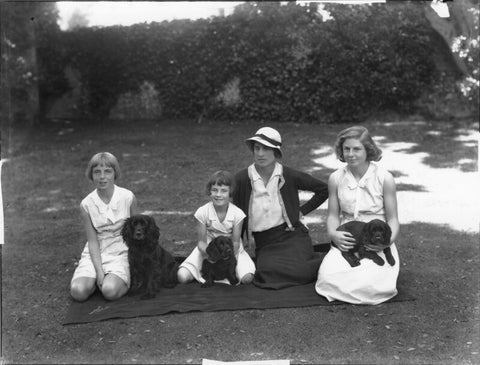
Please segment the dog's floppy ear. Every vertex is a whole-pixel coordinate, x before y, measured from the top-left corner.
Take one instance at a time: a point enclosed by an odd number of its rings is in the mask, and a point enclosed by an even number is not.
[[[363,226],[361,237],[362,235],[362,240],[361,244],[363,245],[367,244],[371,242],[371,233],[372,225],[370,221]]]
[[[158,242],[160,234],[159,229],[153,217],[147,216],[146,217],[146,235],[149,242]]]
[[[222,242],[222,250],[229,250],[233,252],[233,241],[228,237],[223,237]]]
[[[129,238],[133,236],[133,217],[128,217],[130,218],[125,219],[123,226],[122,225],[121,235],[124,241],[127,242],[129,241]]]
[[[209,243],[206,249],[206,251],[208,255],[211,259],[216,260],[219,258],[220,254],[220,250],[219,246],[221,243],[218,236]]]

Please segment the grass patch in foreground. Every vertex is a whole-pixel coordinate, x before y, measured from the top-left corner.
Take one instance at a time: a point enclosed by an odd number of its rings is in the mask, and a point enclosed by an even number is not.
[[[479,257],[478,234],[469,234],[442,226],[423,223],[403,224],[399,244],[402,280],[407,281],[417,301],[373,306],[342,306],[204,313],[171,314],[159,317],[138,318],[64,327],[61,323],[70,302],[68,285],[85,239],[78,215],[78,203],[92,189],[83,173],[89,158],[102,149],[118,155],[124,175],[119,184],[135,192],[142,210],[152,211],[161,228],[164,245],[178,254],[188,253],[192,248],[194,237],[192,212],[207,200],[203,189],[208,175],[219,168],[234,172],[252,162],[243,141],[260,127],[255,124],[194,123],[187,121],[130,123],[108,122],[94,126],[56,124],[24,133],[18,140],[14,130],[9,160],[3,167],[3,181],[6,227],[6,244],[3,249],[2,294],[2,353],[6,363],[199,363],[202,358],[229,360],[291,359],[293,363],[418,363],[473,364],[479,361],[479,297],[478,277]],[[271,123],[283,133],[285,164],[307,171],[326,181],[331,171],[316,164],[314,150],[328,151],[338,131],[347,126],[278,124]],[[428,124],[386,128],[372,121],[367,127],[391,140],[414,141],[431,128]],[[471,157],[471,148],[454,139],[456,135],[452,133],[452,142],[457,150],[454,155],[438,159],[454,167],[457,159]],[[324,219],[310,225],[313,241],[326,242]],[[325,217],[325,208],[316,212],[320,218]],[[455,132],[465,125],[448,127]],[[426,144],[421,146],[428,151],[430,147]]]

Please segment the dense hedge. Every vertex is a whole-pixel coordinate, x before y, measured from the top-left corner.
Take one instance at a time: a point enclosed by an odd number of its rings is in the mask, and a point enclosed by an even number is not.
[[[323,21],[315,4],[302,6],[291,3],[281,6],[279,2],[247,3],[237,7],[233,15],[194,21],[187,20],[136,25],[128,27],[85,28],[63,33],[67,59],[80,73],[87,93],[90,113],[105,117],[122,94],[137,91],[146,80],[154,85],[165,117],[197,118],[201,115],[219,119],[312,122],[358,121],[379,108],[408,108],[418,97],[424,87],[430,84],[435,70],[429,46],[429,33],[431,29],[423,15],[421,7],[404,2],[358,6],[327,5],[333,20]],[[229,101],[217,97],[228,86],[238,89],[239,99]]]

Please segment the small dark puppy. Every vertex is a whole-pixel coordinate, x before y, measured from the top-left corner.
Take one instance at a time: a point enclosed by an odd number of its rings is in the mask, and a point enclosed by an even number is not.
[[[202,264],[201,273],[206,282],[201,285],[201,287],[209,287],[214,285],[214,280],[228,279],[231,285],[237,284],[238,280],[236,276],[236,267],[237,261],[234,254],[234,249],[232,240],[225,236],[218,236],[211,241],[207,247],[206,250],[210,260],[205,259]]]
[[[342,255],[349,263],[351,267],[354,267],[360,265],[360,259],[364,258],[368,258],[372,260],[377,264],[381,266],[384,265],[384,260],[375,252],[383,251],[388,262],[392,266],[396,263],[392,255],[390,247],[390,241],[392,232],[388,224],[378,219],[375,219],[367,223],[356,221],[348,222],[338,227],[336,231],[346,231],[351,233],[355,239],[356,245],[354,248],[346,252],[342,251]],[[358,258],[354,253],[354,252],[358,252]]]
[[[141,294],[140,299],[149,299],[154,298],[161,287],[171,288],[175,286],[178,282],[177,278],[178,264],[169,252],[160,246],[159,241],[159,229],[152,217],[140,214],[127,218],[122,228],[121,234],[128,248],[128,257],[130,269],[131,281],[131,286],[129,291],[129,295]]]

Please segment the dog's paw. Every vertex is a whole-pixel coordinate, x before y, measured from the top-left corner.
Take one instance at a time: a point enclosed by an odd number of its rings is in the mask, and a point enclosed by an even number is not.
[[[373,258],[372,258],[375,263],[380,266],[382,266],[386,263],[385,262],[381,257],[377,256]]]
[[[236,277],[234,278],[230,278],[228,279],[231,285],[236,285],[240,282],[239,281]]]
[[[350,261],[349,262],[350,266],[352,267],[356,267],[360,265],[360,261],[358,260],[356,261],[352,260]]]
[[[206,288],[211,287],[215,284],[212,282],[206,282],[202,284],[201,283],[201,288]]]

